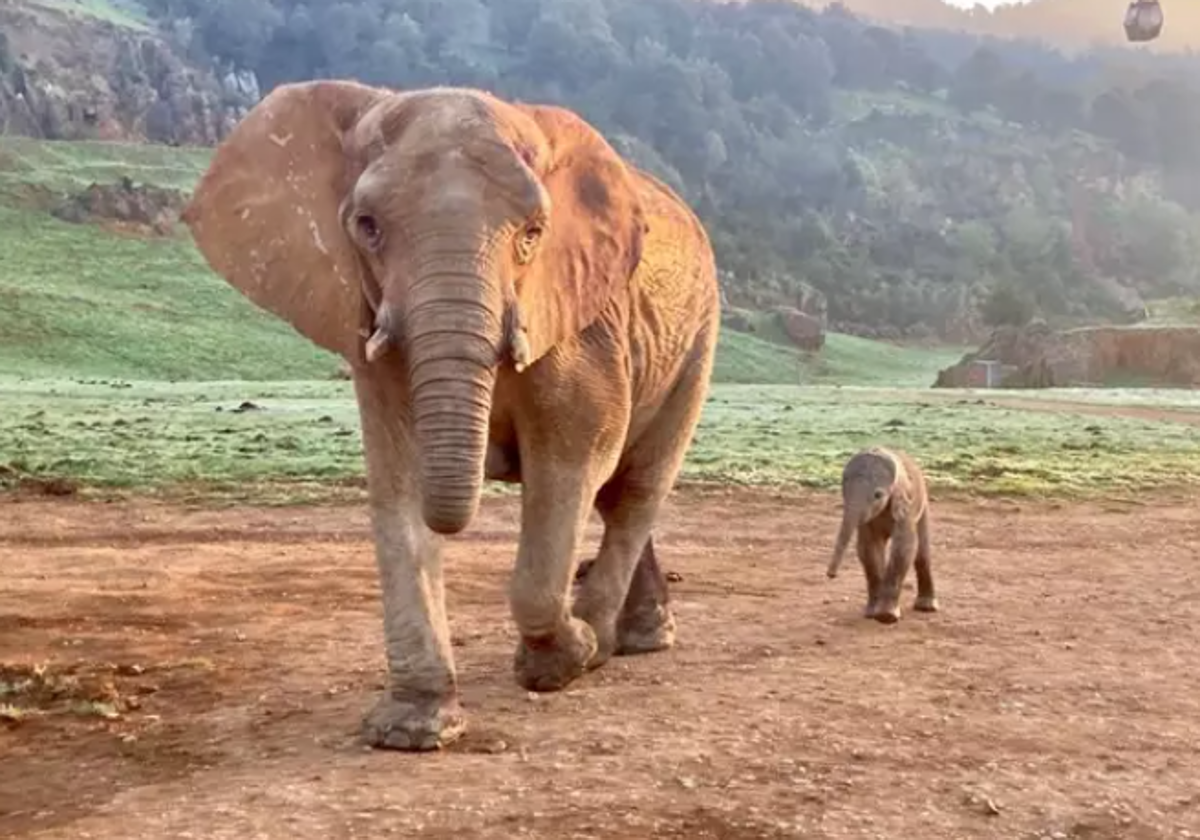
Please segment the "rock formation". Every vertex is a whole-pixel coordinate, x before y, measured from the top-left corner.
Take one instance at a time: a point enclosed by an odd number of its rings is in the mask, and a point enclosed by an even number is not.
[[[49,139],[87,139],[141,141],[208,146],[220,140],[260,95],[253,74],[230,72],[220,78],[214,73],[189,66],[155,33],[39,5],[5,2],[0,8],[0,132]]]
[[[997,361],[1009,371],[1000,382],[1001,387],[1028,388],[1086,386],[1143,385],[1189,387],[1200,385],[1200,327],[1088,327],[1058,332],[1039,322],[1025,328],[1002,327],[977,351],[964,356],[960,362],[939,372],[933,387],[967,387],[974,362]]]
[[[811,352],[819,351],[825,344],[825,330],[820,318],[790,307],[779,307],[773,311],[784,332],[792,343],[800,349]]]
[[[80,223],[95,221],[110,221],[124,224],[136,229],[161,235],[170,235],[174,230],[187,197],[179,191],[150,185],[137,185],[126,177],[113,184],[92,184],[83,191],[67,197],[51,209],[51,214],[65,221]]]

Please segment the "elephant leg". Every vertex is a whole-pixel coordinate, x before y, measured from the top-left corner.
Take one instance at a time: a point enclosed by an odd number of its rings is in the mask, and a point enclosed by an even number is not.
[[[918,524],[915,566],[918,592],[913,607],[915,611],[924,612],[937,612],[939,608],[931,568],[931,549],[929,527],[929,515],[927,510]]]
[[[510,592],[513,616],[520,635],[514,665],[517,681],[530,691],[558,691],[583,674],[597,651],[597,639],[590,625],[569,613],[571,588],[575,574],[577,545],[584,529],[595,490],[586,481],[592,471],[584,466],[540,467],[523,471],[521,537]]]
[[[380,360],[368,370],[355,370],[354,381],[363,434],[371,518],[382,593],[388,677],[384,694],[362,722],[365,740],[374,747],[416,751],[440,748],[458,738],[466,728],[458,698],[456,677],[445,605],[439,538],[427,528],[421,516],[418,490],[413,481],[415,459],[407,423],[407,403],[400,365]]]
[[[598,496],[596,505],[606,526],[600,549],[581,584],[574,605],[574,613],[589,624],[596,635],[598,646],[592,667],[601,665],[630,642],[630,653],[645,649],[653,640],[649,636],[660,635],[656,649],[671,641],[671,628],[665,625],[665,598],[662,617],[656,616],[658,583],[644,578],[660,573],[653,559],[650,532],[661,501],[660,493],[650,501],[624,491],[625,483],[619,479],[605,487]],[[634,603],[630,604],[628,596],[635,587],[630,587],[640,569],[642,579],[638,585]]]
[[[882,539],[868,526],[859,526],[856,537],[856,552],[864,573],[867,586],[867,602],[863,612],[864,618],[874,618],[879,605],[884,567],[884,560],[886,541]]]
[[[880,594],[874,616],[877,621],[888,624],[894,623],[900,619],[899,599],[904,581],[913,563],[917,548],[916,528],[898,523],[892,537],[887,567],[880,588]]]
[[[674,645],[676,626],[669,604],[668,583],[658,563],[651,532],[663,504],[674,485],[692,439],[707,392],[709,363],[695,363],[686,368],[681,379],[662,405],[653,424],[644,431],[626,452],[616,474],[597,495],[596,506],[606,526],[601,548],[583,579],[575,611],[595,629],[599,644],[598,659],[602,662],[612,654],[628,655],[660,651]],[[696,358],[707,359],[708,332],[697,340]]]
[[[632,574],[632,578],[617,622],[615,654],[620,656],[654,652],[670,648],[674,644],[675,622],[669,608],[669,584],[658,562],[652,535],[647,540]],[[584,596],[586,578],[598,558],[590,558],[580,563],[575,578],[575,603],[579,604]],[[575,613],[581,617],[580,608],[576,606]]]
[[[617,655],[629,655],[647,653],[668,649],[674,645],[676,625],[669,603],[669,590],[667,578],[658,564],[652,535],[647,541],[634,573],[618,623]]]

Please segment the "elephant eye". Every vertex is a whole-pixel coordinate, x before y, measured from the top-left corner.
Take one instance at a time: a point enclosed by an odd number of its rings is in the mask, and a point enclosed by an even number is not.
[[[542,224],[534,222],[524,227],[517,240],[517,259],[522,264],[528,263],[532,259],[534,251],[544,232]]]
[[[355,223],[358,234],[367,248],[373,251],[378,249],[382,241],[382,233],[374,217],[368,214],[361,214],[356,217]]]

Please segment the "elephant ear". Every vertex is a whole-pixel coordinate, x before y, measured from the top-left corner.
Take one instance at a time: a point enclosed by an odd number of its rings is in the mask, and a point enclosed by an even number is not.
[[[359,172],[344,150],[344,138],[363,114],[388,93],[351,82],[323,81],[280,86],[257,104],[220,145],[182,216],[209,265],[254,303],[284,319],[309,340],[352,361],[361,361],[366,315],[359,258],[341,224],[338,206]]]
[[[581,332],[599,316],[616,290],[626,285],[640,261],[645,230],[645,216],[632,171],[599,132],[574,113],[558,107],[522,105],[520,109],[534,120],[546,141],[546,147],[529,153],[537,158],[532,165],[551,199],[550,223],[538,257],[518,280],[516,292],[528,344],[529,365],[566,339]]]
[[[908,473],[902,461],[893,454],[889,452],[886,457],[886,463],[892,476],[892,481],[889,489],[890,505],[894,517],[902,519],[907,517],[910,507],[912,488]]]

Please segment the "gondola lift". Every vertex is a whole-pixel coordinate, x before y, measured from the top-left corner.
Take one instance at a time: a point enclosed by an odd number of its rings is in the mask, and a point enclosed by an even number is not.
[[[1125,18],[1124,25],[1127,41],[1137,43],[1150,41],[1156,39],[1160,34],[1163,27],[1164,17],[1159,0],[1134,0],[1129,5]]]

